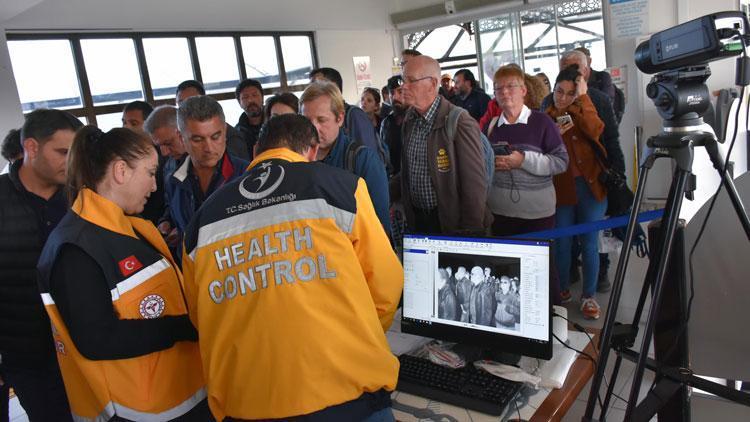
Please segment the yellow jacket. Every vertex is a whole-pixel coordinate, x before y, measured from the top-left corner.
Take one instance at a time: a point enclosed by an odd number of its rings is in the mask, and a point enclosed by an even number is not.
[[[50,293],[49,284],[50,274],[61,247],[68,243],[78,246],[99,264],[111,291],[113,308],[120,319],[136,319],[186,314],[187,310],[180,286],[182,282],[181,274],[161,236],[151,222],[135,217],[126,216],[117,205],[88,189],[83,189],[68,213],[52,233],[43,251],[39,263],[41,296],[53,326],[52,330],[59,363],[72,412],[78,421],[106,421],[116,414],[127,419],[143,421],[167,421],[185,414],[206,397],[197,342],[176,342],[171,348],[128,359],[106,360],[90,360],[83,357],[75,345]]]
[[[319,163],[307,163],[303,157],[287,149],[268,150],[255,159],[245,176],[223,187],[209,198],[186,230],[183,264],[186,291],[191,317],[198,330],[211,411],[219,421],[226,416],[244,419],[279,418],[307,414],[357,398],[365,392],[395,389],[399,363],[390,351],[384,332],[390,326],[403,286],[403,270],[376,215],[364,181],[345,171]]]

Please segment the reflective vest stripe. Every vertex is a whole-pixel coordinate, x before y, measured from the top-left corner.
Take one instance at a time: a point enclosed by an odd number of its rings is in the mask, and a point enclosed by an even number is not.
[[[205,388],[201,388],[195,394],[176,406],[161,413],[153,413],[141,412],[116,403],[111,402],[107,404],[101,414],[94,419],[82,417],[74,414],[73,418],[75,422],[106,422],[116,415],[129,420],[137,421],[158,422],[169,421],[177,418],[187,413],[207,397],[207,392]]]
[[[351,233],[354,221],[355,213],[350,212],[333,206],[323,199],[310,199],[283,203],[252,211],[252,219],[247,218],[245,213],[236,215],[201,227],[198,233],[198,241],[194,249],[190,251],[189,256],[194,260],[196,249],[230,237],[272,225],[301,220],[309,220],[330,218],[334,219],[339,229],[346,233]]]
[[[155,276],[159,273],[170,268],[169,262],[164,257],[162,259],[142,269],[135,274],[117,284],[116,287],[111,290],[112,302],[118,300],[120,296],[128,291],[133,289]]]
[[[46,306],[50,305],[54,305],[55,303],[53,299],[49,293],[41,293],[41,297],[44,305]]]

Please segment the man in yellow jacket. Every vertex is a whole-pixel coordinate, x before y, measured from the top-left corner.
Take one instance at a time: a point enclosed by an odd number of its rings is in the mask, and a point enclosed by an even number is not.
[[[192,320],[198,331],[210,406],[216,420],[278,419],[306,415],[306,420],[354,420],[391,421],[390,394],[397,382],[398,362],[389,349],[384,333],[391,323],[403,286],[403,270],[375,213],[364,180],[348,172],[314,161],[319,144],[315,127],[302,116],[290,114],[273,117],[260,131],[256,156],[245,175],[217,191],[204,204],[186,230],[184,256],[185,291]]]

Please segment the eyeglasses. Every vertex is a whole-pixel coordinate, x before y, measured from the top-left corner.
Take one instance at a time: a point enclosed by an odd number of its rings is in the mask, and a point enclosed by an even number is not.
[[[507,89],[507,90],[512,91],[521,86],[520,84],[507,84],[509,85],[504,85],[496,86],[494,89],[495,92],[501,92]]]
[[[399,86],[403,86],[409,84],[413,84],[423,80],[430,79],[436,79],[431,76],[426,76],[421,78],[415,79],[405,78],[398,81]]]

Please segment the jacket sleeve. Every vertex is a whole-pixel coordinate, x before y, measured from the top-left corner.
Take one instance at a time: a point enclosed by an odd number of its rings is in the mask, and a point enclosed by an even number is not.
[[[550,176],[565,172],[568,166],[569,157],[558,128],[548,115],[544,114],[540,123],[544,125],[542,133],[542,152],[530,151],[525,151],[521,168],[529,173],[538,176]]]
[[[351,106],[350,111],[349,122],[344,122],[352,127],[347,127],[349,138],[353,140],[359,140],[374,151],[378,151],[378,142],[375,130],[371,121],[363,110],[355,106]]]
[[[51,272],[50,292],[77,348],[84,357],[90,360],[107,360],[133,358],[169,348],[177,341],[197,341],[197,333],[186,315],[168,316],[152,319],[118,319],[113,308],[111,294],[104,281],[104,274],[96,262],[79,247],[65,244],[60,252]]]
[[[588,95],[582,95],[577,100],[568,110],[572,117],[575,124],[582,133],[590,139],[598,141],[604,130],[604,122],[600,119],[592,102]]]
[[[391,229],[389,207],[389,184],[385,168],[383,164],[372,149],[368,148],[363,148],[358,152],[356,160],[356,173],[360,175],[366,182],[371,199],[377,215],[385,231],[390,235]]]
[[[183,291],[188,310],[188,314],[194,326],[198,328],[197,301],[197,291],[195,269],[195,263],[193,259],[190,255],[192,251],[193,246],[188,243],[194,235],[193,223],[191,222],[187,229],[186,233],[181,244],[182,254],[181,264],[183,275]]]
[[[456,167],[458,174],[458,190],[460,198],[460,228],[465,231],[481,233],[485,232],[484,221],[488,190],[483,148],[478,124],[468,113],[461,113],[458,123],[454,143],[456,159]]]
[[[486,134],[488,126],[492,119],[500,114],[500,108],[495,100],[492,99],[488,102],[486,112],[482,116],[479,121],[479,126],[481,131]]]
[[[384,331],[388,330],[392,322],[394,314],[398,305],[403,287],[403,269],[391,246],[385,233],[377,223],[378,219],[372,204],[366,183],[360,177],[355,195],[357,209],[352,230],[350,237],[360,265],[364,275],[382,327]]]
[[[589,95],[598,113],[599,117],[604,122],[604,131],[600,138],[602,144],[606,150],[608,159],[613,167],[621,172],[625,172],[625,167],[624,156],[619,141],[619,134],[618,125],[615,118],[611,99],[599,91],[597,98],[590,94]]]

